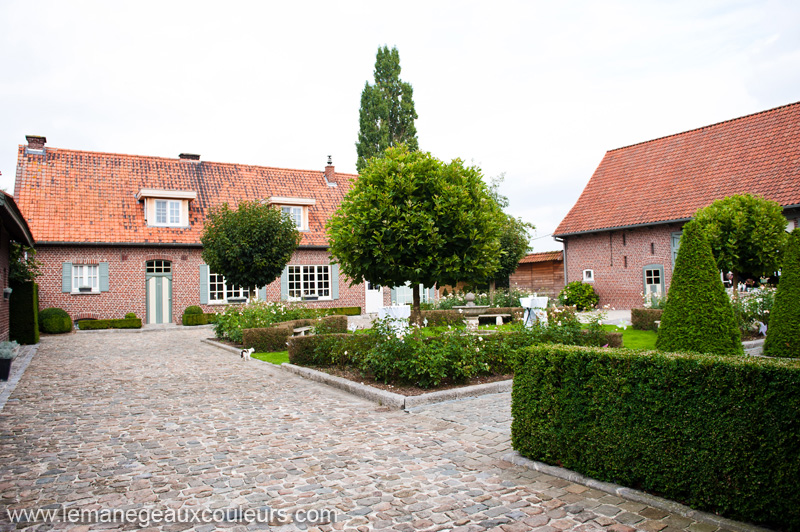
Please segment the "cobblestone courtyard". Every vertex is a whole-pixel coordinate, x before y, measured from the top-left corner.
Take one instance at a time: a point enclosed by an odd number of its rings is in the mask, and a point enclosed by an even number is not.
[[[509,393],[425,407],[411,412],[391,411],[254,360],[247,363],[232,354],[199,342],[210,330],[179,328],[165,332],[76,334],[45,338],[0,415],[0,531],[27,527],[9,523],[6,509],[76,508],[93,509],[280,509],[290,516],[299,510],[335,511],[337,521],[327,524],[306,524],[297,515],[293,523],[151,524],[153,530],[271,529],[440,531],[609,530],[613,532],[689,530],[693,532],[713,532],[716,528],[499,460],[510,448],[508,424]],[[28,530],[139,528],[133,523],[78,525],[29,523]]]

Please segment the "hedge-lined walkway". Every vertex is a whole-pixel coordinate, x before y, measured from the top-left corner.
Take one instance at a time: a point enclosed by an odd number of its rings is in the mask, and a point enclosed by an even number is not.
[[[80,507],[125,508],[252,508],[336,510],[340,521],[307,530],[397,530],[512,531],[603,530],[630,532],[634,530],[712,532],[715,528],[501,461],[499,457],[509,450],[508,435],[465,423],[448,421],[428,415],[390,411],[253,360],[247,364],[231,354],[199,342],[211,333],[208,329],[180,329],[146,334],[74,334],[44,339],[0,417],[0,530],[14,530],[5,517],[6,508]],[[186,525],[159,525],[152,530],[185,530]],[[195,530],[213,530],[215,525],[196,525]],[[295,531],[299,524],[274,528]]]

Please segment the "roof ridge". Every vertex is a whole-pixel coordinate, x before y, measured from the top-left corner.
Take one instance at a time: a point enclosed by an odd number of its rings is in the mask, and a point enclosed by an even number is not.
[[[151,159],[177,162],[183,160],[178,157],[175,158],[155,155],[146,155],[111,152],[65,148],[61,148],[54,146],[47,146],[47,149],[51,149],[55,151],[108,156],[128,158]],[[311,172],[324,174],[324,170],[316,170],[267,166],[255,164],[223,162],[215,161],[201,160],[202,163],[226,166],[249,167],[277,170],[304,172]],[[350,173],[335,171],[335,175],[358,176],[358,173]],[[20,144],[19,148],[23,149],[27,146]]]
[[[757,112],[726,120],[703,126],[698,127],[680,132],[662,136],[648,140],[639,142],[608,150],[607,153],[611,153],[629,148],[662,140],[714,127],[759,115],[770,113],[782,109],[797,105],[800,105],[800,101],[786,104],[777,107]]]

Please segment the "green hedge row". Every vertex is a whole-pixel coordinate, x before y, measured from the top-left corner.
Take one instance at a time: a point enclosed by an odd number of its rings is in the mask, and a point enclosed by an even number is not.
[[[377,340],[373,335],[359,334],[330,334],[326,335],[316,335],[292,337],[288,339],[288,351],[290,363],[302,366],[344,366],[352,364],[355,360],[375,346]]]
[[[423,321],[428,327],[447,326],[454,326],[463,325],[465,322],[466,316],[456,310],[422,310],[421,314]]]
[[[361,315],[361,307],[356,306],[354,307],[338,307],[326,309],[322,309],[330,315],[337,315],[352,316]]]
[[[686,354],[645,353],[559,345],[534,345],[515,375],[512,397],[512,445],[518,452],[533,459],[562,466],[594,478],[654,492],[702,510],[786,529],[800,529],[800,416],[800,362],[796,361]]]
[[[304,319],[294,320],[278,323],[271,327],[246,329],[242,330],[243,338],[243,347],[248,348],[253,348],[258,352],[270,352],[283,351],[287,349],[287,341],[292,335],[295,328],[304,327],[313,327],[315,335],[347,333],[347,317],[340,315],[322,317],[318,320]]]
[[[125,329],[142,328],[142,321],[138,318],[127,318],[125,319],[114,319],[92,320],[82,320],[78,321],[78,327],[80,330],[115,329]]]
[[[217,314],[215,313],[187,313],[185,312],[182,316],[182,324],[185,326],[194,326],[203,325],[211,323],[215,323]]]
[[[638,330],[658,330],[654,321],[660,321],[663,311],[662,309],[633,308],[635,309],[631,309],[631,316],[632,328]]]
[[[16,341],[20,344],[27,345],[39,343],[38,308],[38,284],[29,282],[11,284],[12,292],[9,303],[9,324],[10,328],[9,335],[10,340]]]

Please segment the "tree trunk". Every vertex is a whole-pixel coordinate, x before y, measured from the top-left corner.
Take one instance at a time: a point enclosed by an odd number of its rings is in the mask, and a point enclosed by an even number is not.
[[[733,287],[733,295],[734,301],[738,301],[739,297],[739,292],[738,288],[739,280],[739,275],[737,271],[733,271],[732,285]]]
[[[496,281],[492,279],[489,283],[489,288],[490,304],[494,306],[494,302],[496,287]]]
[[[417,325],[422,326],[422,320],[420,304],[421,303],[420,286],[418,283],[412,284],[412,292],[413,302],[410,319],[410,323],[413,325]]]

